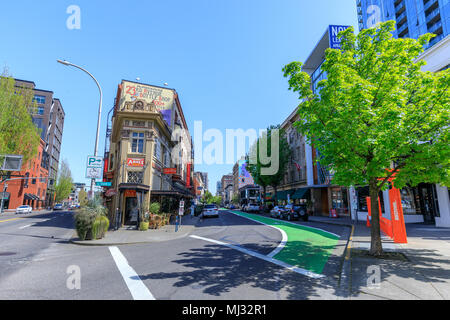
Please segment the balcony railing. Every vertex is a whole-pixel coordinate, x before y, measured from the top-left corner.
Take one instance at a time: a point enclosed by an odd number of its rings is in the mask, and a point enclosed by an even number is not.
[[[434,5],[438,5],[438,0],[432,0],[428,1],[425,5],[424,3],[424,11],[427,11],[430,7]]]
[[[439,8],[436,8],[436,9],[432,11],[427,15],[426,20],[427,25],[430,22],[440,14]]]
[[[429,28],[428,27],[428,32],[432,33],[436,33],[434,32],[436,31],[440,28],[442,27],[442,22],[440,21],[438,21]]]
[[[402,1],[397,5],[395,6],[395,10],[397,13],[401,13],[405,8],[405,6],[404,1]]]

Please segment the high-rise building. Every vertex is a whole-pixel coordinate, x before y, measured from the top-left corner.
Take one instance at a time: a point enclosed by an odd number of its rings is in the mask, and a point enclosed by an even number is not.
[[[396,20],[396,29],[393,36],[400,38],[417,38],[426,33],[433,33],[438,35],[430,41],[428,48],[434,45],[447,36],[450,32],[450,2],[447,0],[356,0],[359,26],[360,30],[367,28],[374,27],[377,23],[392,20]]]
[[[49,177],[47,186],[45,206],[52,206],[54,202],[55,188],[59,165],[64,124],[65,114],[64,110],[59,99],[55,98],[52,91],[37,89],[34,82],[25,80],[15,79],[15,85],[19,87],[24,87],[32,89],[37,107],[36,112],[32,116],[33,123],[41,130],[41,138],[45,143],[42,156],[44,164],[48,165],[48,173]]]

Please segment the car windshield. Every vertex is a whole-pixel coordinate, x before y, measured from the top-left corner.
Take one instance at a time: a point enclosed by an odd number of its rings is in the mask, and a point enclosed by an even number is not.
[[[216,205],[206,205],[205,208],[208,209],[215,209],[216,207]]]

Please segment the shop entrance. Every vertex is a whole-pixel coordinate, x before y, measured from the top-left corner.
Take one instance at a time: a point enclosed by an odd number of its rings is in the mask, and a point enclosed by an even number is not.
[[[137,225],[138,219],[139,210],[138,206],[137,197],[126,197],[125,200],[125,214],[124,225]]]
[[[435,224],[435,216],[439,216],[437,199],[436,195],[435,186],[430,184],[419,184],[418,188],[417,186],[419,204],[424,218],[424,222],[428,224]]]

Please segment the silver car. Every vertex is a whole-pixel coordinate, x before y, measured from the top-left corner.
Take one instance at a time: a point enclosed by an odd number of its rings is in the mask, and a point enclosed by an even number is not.
[[[209,204],[211,205],[205,205],[202,212],[202,216],[203,218],[208,217],[219,217],[219,213],[218,208],[216,205]]]
[[[21,213],[25,214],[33,212],[32,211],[32,207],[28,205],[23,205],[16,208],[16,214],[23,214]]]

